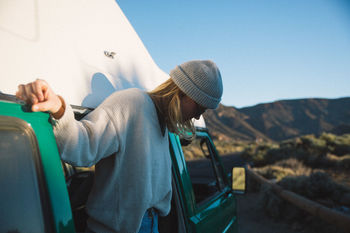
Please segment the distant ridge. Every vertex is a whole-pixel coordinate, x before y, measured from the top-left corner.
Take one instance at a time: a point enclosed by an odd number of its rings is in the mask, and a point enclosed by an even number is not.
[[[345,98],[333,99],[312,98],[306,99],[284,100],[269,103],[259,104],[254,106],[237,109],[237,108],[221,105],[215,110],[208,110],[204,115],[207,126],[214,137],[221,140],[227,140],[231,139],[242,140],[252,140],[279,141],[307,134],[313,134],[318,135],[324,132],[329,132],[339,134],[350,133],[350,97]]]

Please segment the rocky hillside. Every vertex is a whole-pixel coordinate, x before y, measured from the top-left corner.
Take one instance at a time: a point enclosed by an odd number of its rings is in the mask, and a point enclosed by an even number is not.
[[[204,115],[206,123],[212,135],[218,139],[225,140],[231,139],[240,140],[265,140],[279,141],[307,134],[312,134],[319,135],[323,132],[329,132],[339,134],[350,133],[350,97],[345,98],[333,99],[308,99],[286,100],[278,101],[271,103],[259,104],[255,106],[237,109],[237,108],[221,105],[215,110],[208,110]]]

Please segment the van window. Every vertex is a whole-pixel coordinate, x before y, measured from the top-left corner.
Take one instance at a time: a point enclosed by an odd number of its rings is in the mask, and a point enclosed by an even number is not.
[[[220,174],[215,157],[213,153],[213,149],[208,138],[204,136],[198,136],[188,145],[182,147],[184,154],[186,162],[187,169],[189,173],[197,205],[203,203],[218,192],[223,189],[224,185],[222,174]]]
[[[45,227],[43,215],[37,171],[37,167],[36,163],[39,157],[35,137],[31,132],[31,127],[26,124],[21,120],[17,118],[0,116],[0,185],[1,189],[0,196],[0,232],[36,232],[38,233],[45,232]]]

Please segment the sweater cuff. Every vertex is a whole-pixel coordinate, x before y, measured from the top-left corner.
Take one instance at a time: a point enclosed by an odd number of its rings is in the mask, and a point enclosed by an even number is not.
[[[70,105],[66,105],[64,102],[64,108],[63,112],[60,108],[59,112],[62,111],[62,115],[57,119],[53,114],[49,114],[51,115],[50,120],[51,118],[51,122],[54,127],[54,130],[57,130],[58,128],[62,128],[68,123],[75,120],[74,115],[73,109],[72,109]]]
[[[63,116],[65,112],[66,106],[64,99],[60,96],[58,94],[59,100],[60,98],[61,104],[62,104],[60,108],[56,113],[52,113],[51,115],[54,119],[58,120]]]

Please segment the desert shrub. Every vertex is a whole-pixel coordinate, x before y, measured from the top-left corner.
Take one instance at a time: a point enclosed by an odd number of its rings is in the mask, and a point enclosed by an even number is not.
[[[288,168],[283,168],[278,166],[272,165],[268,166],[267,166],[257,169],[259,170],[256,170],[259,174],[263,176],[267,179],[280,180],[287,176],[292,176],[294,175],[294,171],[292,169]]]
[[[271,187],[267,185],[263,185],[261,188],[261,194],[259,200],[259,207],[262,208],[267,215],[279,221],[282,220],[292,223],[302,220],[302,216],[306,215],[299,209],[290,204],[285,200],[281,198],[273,191]]]
[[[322,133],[320,137],[322,139],[326,141],[328,143],[326,144],[330,144],[332,143],[336,140],[337,136],[333,134],[329,133]]]
[[[350,167],[350,154],[342,156],[341,157],[330,153],[329,152],[326,156],[326,158],[328,162],[329,166],[331,164],[337,168],[340,169],[349,169]]]
[[[327,153],[327,145],[326,141],[320,138],[317,138],[313,135],[306,135],[301,137],[300,138],[300,143],[296,146],[303,148],[309,154],[311,154],[317,156],[323,155]]]
[[[328,198],[335,202],[337,202],[341,196],[346,193],[350,192],[350,189],[333,181],[329,175],[323,172],[317,171],[308,176],[291,177],[287,177],[278,182],[279,185],[286,189],[294,192],[306,197],[310,199],[324,198]]]
[[[250,148],[247,152],[248,158],[259,159],[257,164],[261,166],[253,168],[259,173],[269,179],[275,179],[281,187],[288,190],[332,208],[337,208],[350,205],[343,203],[349,203],[350,188],[335,182],[329,175],[320,169],[323,169],[333,175],[335,170],[343,175],[343,171],[350,168],[350,134],[339,136],[331,134],[322,134],[318,139],[313,135],[308,135],[297,138],[284,141],[277,146],[272,147],[259,150],[257,146]],[[342,231],[336,227],[311,215],[281,199],[268,187],[263,186],[262,190],[261,205],[265,210],[267,214],[279,220],[283,219],[291,224],[291,226],[299,226],[300,230],[308,229],[308,232],[326,233],[331,232],[337,233]]]
[[[263,185],[261,189],[261,195],[259,201],[260,208],[265,210],[266,214],[274,218],[279,221],[283,220],[287,222],[296,230],[307,230],[307,232],[318,233],[327,233],[331,232],[336,233],[344,233],[339,228],[311,215],[305,211],[298,208],[276,195],[270,186]],[[281,180],[278,184],[285,188],[301,195],[306,196],[310,199],[315,200],[332,197],[334,202],[344,192],[348,192],[348,189],[340,185],[333,182],[325,173],[315,172],[309,176],[291,177],[287,177]]]
[[[260,195],[259,205],[259,209],[260,208],[264,209],[266,213],[270,216],[274,218],[280,218],[284,212],[283,210],[284,202],[283,200],[274,193],[269,185],[262,185],[261,187],[261,191],[262,195]]]
[[[191,160],[202,159],[204,157],[203,153],[200,148],[200,142],[196,140],[190,144],[185,147],[183,147],[184,157],[185,155],[186,160]]]
[[[268,164],[277,163],[275,162],[286,160],[292,158],[296,159],[300,161],[303,161],[303,158],[308,155],[307,154],[305,151],[299,148],[293,147],[279,147],[281,148],[276,148],[272,149],[267,152],[266,159]]]
[[[341,155],[350,154],[350,134],[344,134],[346,135],[338,136],[337,135],[335,142],[334,141],[335,146],[335,150],[334,153],[341,156]]]
[[[242,152],[241,156],[249,162],[258,167],[263,166],[269,163],[266,157],[267,156],[267,152],[273,149],[278,147],[278,144],[268,143],[257,144],[253,143],[255,144],[249,144],[243,152]]]
[[[314,167],[328,167],[330,164],[326,157],[327,153],[327,145],[325,140],[318,139],[312,135],[308,135],[302,137],[291,140],[284,141],[279,144],[268,144],[256,145],[252,144],[243,151],[242,156],[249,161],[254,163],[254,166],[260,167],[269,164],[273,164],[279,161],[284,160],[291,158],[294,158],[300,161],[302,161],[309,166]]]
[[[214,143],[217,150],[220,155],[232,154],[233,153],[242,152],[245,148],[247,146],[247,142],[242,142],[234,140],[228,141],[218,140],[214,140]]]
[[[253,158],[256,154],[256,148],[257,146],[258,145],[250,143],[252,144],[248,144],[241,154],[241,157],[245,159],[250,162],[254,161],[253,160]]]
[[[261,175],[268,179],[273,179],[277,181],[279,181],[288,176],[300,176],[304,175],[307,176],[311,174],[312,170],[312,169],[306,166],[301,162],[294,158],[288,158],[288,159],[276,162],[276,163],[272,165],[268,165],[264,167],[254,169]]]
[[[329,152],[339,156],[342,156],[346,154],[350,154],[350,134],[346,134],[339,136],[337,136],[333,134],[327,133],[323,133],[320,137],[320,139],[322,139],[326,141],[328,149]]]
[[[334,153],[341,151],[342,153],[350,149],[350,136],[347,135],[343,136],[338,136],[331,134],[322,134],[319,139],[312,135],[308,135],[297,138],[284,141],[278,145],[274,144],[268,145],[252,145],[243,152],[243,157],[253,162],[255,166],[259,167],[275,163],[279,161],[294,158],[302,162],[309,167],[318,168],[349,168],[349,157],[345,154],[340,155]],[[330,157],[330,154],[335,155]],[[335,158],[339,156],[339,159]]]
[[[285,160],[279,161],[274,165],[280,166],[285,168],[289,168],[293,169],[297,176],[298,175],[306,175],[310,174],[311,169],[307,167],[300,161],[294,158],[290,158]]]
[[[350,154],[343,156],[339,159],[337,164],[338,166],[338,167],[346,169],[350,169]]]

